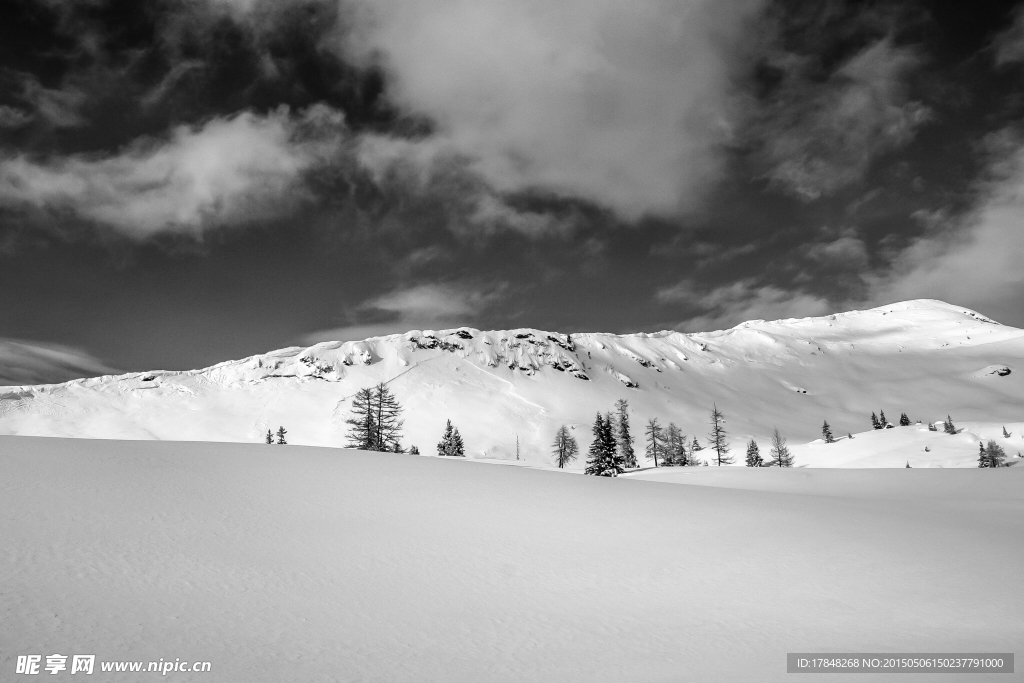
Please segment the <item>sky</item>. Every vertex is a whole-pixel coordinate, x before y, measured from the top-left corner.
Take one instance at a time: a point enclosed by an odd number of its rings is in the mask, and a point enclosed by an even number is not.
[[[530,327],[563,332],[700,331],[727,328],[746,320],[820,315],[917,298],[935,298],[971,308],[1008,325],[1024,326],[1024,6],[1011,2],[785,0],[392,0],[8,0],[0,5],[0,366],[0,380],[60,378],[111,371],[194,368],[287,346],[465,325],[485,330]]]

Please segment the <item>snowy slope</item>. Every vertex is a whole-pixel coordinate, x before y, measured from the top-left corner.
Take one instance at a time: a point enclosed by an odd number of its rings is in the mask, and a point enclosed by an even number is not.
[[[825,466],[883,465],[966,465],[976,458],[977,444],[968,434],[938,442],[930,453],[922,450],[938,437],[909,428],[868,435],[848,443],[799,446],[820,436],[821,422],[827,419],[837,437],[870,429],[870,412],[884,410],[892,422],[905,410],[913,420],[934,421],[952,415],[957,425],[974,424],[987,433],[1016,424],[1010,455],[1024,448],[1024,332],[953,305],[926,299],[818,318],[747,322],[727,331],[693,334],[670,332],[624,335],[551,333],[535,329],[418,331],[355,342],[334,342],[284,349],[195,371],[137,373],[72,381],[61,385],[0,388],[0,434],[104,438],[259,442],[267,429],[285,425],[293,444],[343,446],[351,397],[359,388],[386,380],[406,409],[405,443],[431,454],[449,417],[462,432],[471,458],[513,459],[517,436],[525,463],[550,464],[549,445],[559,424],[570,424],[585,450],[594,413],[609,410],[618,398],[629,399],[634,433],[642,437],[642,425],[650,417],[676,422],[686,434],[706,440],[707,414],[714,402],[724,411],[738,461],[746,438],[756,437],[766,452],[770,430],[777,425],[797,448],[798,463]]]
[[[0,680],[14,680],[15,654],[94,654],[102,660],[211,661],[211,674],[95,674],[96,681],[240,682],[381,681],[396,683],[561,682],[790,682],[785,666],[787,652],[1017,652],[1024,636],[1024,597],[1017,578],[1024,556],[1024,470],[684,470],[704,487],[588,477],[446,459],[301,447],[271,448],[246,444],[127,442],[0,437],[0,534],[6,550],[0,558]],[[870,681],[1021,680],[1018,674],[952,676],[875,674]],[[847,681],[841,675],[808,677],[815,681]]]

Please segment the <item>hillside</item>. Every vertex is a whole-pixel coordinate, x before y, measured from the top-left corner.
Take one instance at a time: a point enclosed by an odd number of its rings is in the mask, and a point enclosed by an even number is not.
[[[387,381],[407,411],[404,443],[431,454],[449,418],[463,433],[470,458],[514,460],[517,437],[524,464],[548,465],[550,444],[558,424],[570,424],[585,451],[595,412],[610,410],[617,398],[629,399],[634,433],[640,441],[647,418],[676,422],[686,434],[706,440],[708,411],[714,403],[724,412],[738,461],[746,438],[756,437],[766,452],[768,436],[775,425],[807,456],[800,464],[854,466],[878,455],[864,448],[890,453],[886,467],[920,455],[919,465],[969,465],[977,455],[977,437],[1000,436],[1003,424],[1014,433],[1005,446],[1011,455],[1024,450],[1024,333],[957,306],[931,300],[917,300],[817,318],[746,322],[730,330],[692,334],[666,332],[619,335],[594,333],[564,334],[532,329],[484,331],[468,328],[436,331],[420,330],[356,342],[326,342],[307,347],[292,347],[188,372],[157,371],[84,379],[53,385],[0,388],[0,434],[100,438],[260,442],[266,430],[286,426],[291,444],[343,446],[351,397],[360,387]],[[908,427],[829,446],[830,450],[798,445],[819,438],[822,421],[827,419],[837,437],[870,429],[870,414],[881,409],[894,423],[902,411],[925,423],[952,415],[958,426],[976,426],[932,451],[923,451],[934,434]]]

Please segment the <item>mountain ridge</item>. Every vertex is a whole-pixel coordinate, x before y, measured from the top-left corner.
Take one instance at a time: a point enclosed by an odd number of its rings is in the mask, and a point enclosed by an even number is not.
[[[809,318],[745,322],[727,330],[687,333],[668,330],[620,335],[594,332],[565,334],[530,328],[483,331],[471,327],[411,331],[360,340],[289,347],[188,371],[147,371],[74,380],[60,384],[0,388],[0,433],[103,438],[252,441],[284,424],[294,444],[344,446],[348,400],[360,387],[387,381],[406,409],[406,444],[430,454],[448,418],[461,429],[471,458],[512,459],[517,441],[526,462],[546,463],[555,429],[569,424],[585,452],[594,413],[609,410],[619,397],[631,402],[633,433],[642,437],[643,425],[650,417],[676,422],[685,433],[704,441],[706,413],[714,403],[726,412],[735,452],[748,437],[764,441],[776,425],[795,442],[814,439],[826,419],[837,434],[861,431],[874,410],[889,410],[891,420],[905,410],[915,419],[934,421],[951,414],[962,420],[1018,422],[1024,388],[1018,368],[1024,366],[1024,331],[997,323],[970,309],[934,300],[913,300],[870,309]]]

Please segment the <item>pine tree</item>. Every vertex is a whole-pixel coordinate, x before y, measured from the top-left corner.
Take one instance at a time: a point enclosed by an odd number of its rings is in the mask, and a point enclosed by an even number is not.
[[[717,409],[716,403],[710,416],[711,424],[711,431],[709,435],[710,447],[715,450],[717,457],[717,463],[719,467],[725,464],[732,464],[734,461],[733,457],[729,455],[730,448],[727,441],[726,431],[724,427],[724,416],[722,412]]]
[[[615,405],[615,413],[616,417],[615,428],[615,434],[620,457],[621,457],[625,467],[630,469],[639,467],[633,446],[634,442],[634,438],[631,434],[629,423],[628,408],[628,403],[626,399],[619,399]]]
[[[457,429],[452,424],[449,418],[442,439],[437,446],[437,452],[439,456],[448,457],[464,457],[465,455],[462,438]]]
[[[268,444],[272,444],[274,443],[274,439],[273,434],[270,429],[268,429],[265,438],[265,443]]]
[[[929,431],[934,431],[932,432],[938,431],[937,428],[934,423],[929,423],[928,427]]]
[[[988,440],[985,450],[989,463],[989,467],[1004,467],[1005,465],[1006,454],[1002,447],[993,440]]]
[[[882,429],[883,427],[878,418],[876,414],[872,411],[871,420],[873,429]]]
[[[754,439],[752,439],[747,443],[746,460],[746,467],[760,467],[764,465],[763,460],[760,454],[758,445]]]
[[[911,424],[908,416],[907,416],[905,412],[901,414],[899,422],[899,426],[908,426]]]
[[[853,440],[854,438],[852,434],[848,432],[848,439]]]
[[[885,428],[889,426],[889,424],[884,414],[884,410],[881,410],[879,416],[879,421],[881,425],[881,428]]]
[[[458,429],[454,427],[453,434],[453,438],[454,446],[452,455],[455,457],[465,457],[465,448],[463,439],[460,434]]]
[[[824,421],[822,429],[822,433],[825,443],[834,443],[835,441],[827,421]]]
[[[948,434],[956,434],[957,431],[949,415],[947,415],[947,419],[944,423],[944,432]]]
[[[909,459],[906,463],[905,468],[911,468],[911,466],[909,464]]]
[[[1002,428],[1003,437],[1007,439],[1010,438],[1011,434],[1006,429],[1004,425]]]
[[[400,418],[402,409],[396,398],[384,382],[373,387],[360,389],[353,398],[352,416],[345,422],[350,425],[348,436],[348,448],[386,452],[403,452],[400,442],[401,430],[404,423]]]
[[[594,439],[589,450],[589,456],[585,473],[589,475],[614,477],[624,472],[621,459],[618,455],[616,442],[610,414],[603,416],[598,412],[593,429]]]
[[[986,468],[991,467],[990,461],[984,445],[983,443],[979,443],[979,447],[978,468]]]
[[[384,382],[380,382],[373,390],[372,395],[373,416],[375,428],[372,450],[399,452],[401,432],[404,422],[400,418],[402,409],[396,398]]]
[[[699,443],[695,435],[691,444],[691,451],[699,451],[704,449]]]
[[[772,435],[772,447],[770,453],[772,460],[765,466],[789,467],[793,467],[793,458],[786,444],[786,439],[782,436],[777,428],[775,428]]]
[[[686,442],[686,438],[681,431],[674,423],[670,423],[663,433],[663,438],[662,461],[663,466],[685,466],[687,463],[687,456],[685,446]]]
[[[416,445],[412,445],[409,450],[409,454],[414,455],[420,455],[420,451]]]
[[[287,445],[286,437],[287,431],[283,426],[279,426],[279,428],[276,433],[276,437],[277,439],[276,444],[281,445]]]
[[[558,468],[563,468],[568,464],[576,459],[578,455],[578,446],[577,442],[565,425],[562,425],[556,433],[555,441],[553,445],[553,452],[555,456]]]
[[[376,438],[377,433],[374,407],[374,392],[372,388],[364,388],[357,391],[352,401],[353,415],[345,421],[350,425],[348,436],[348,442],[346,447],[361,450],[375,450]]]
[[[651,418],[648,422],[646,428],[647,445],[646,450],[646,455],[648,459],[653,459],[656,467],[658,467],[658,456],[663,452],[663,430],[658,422],[657,418]]]

